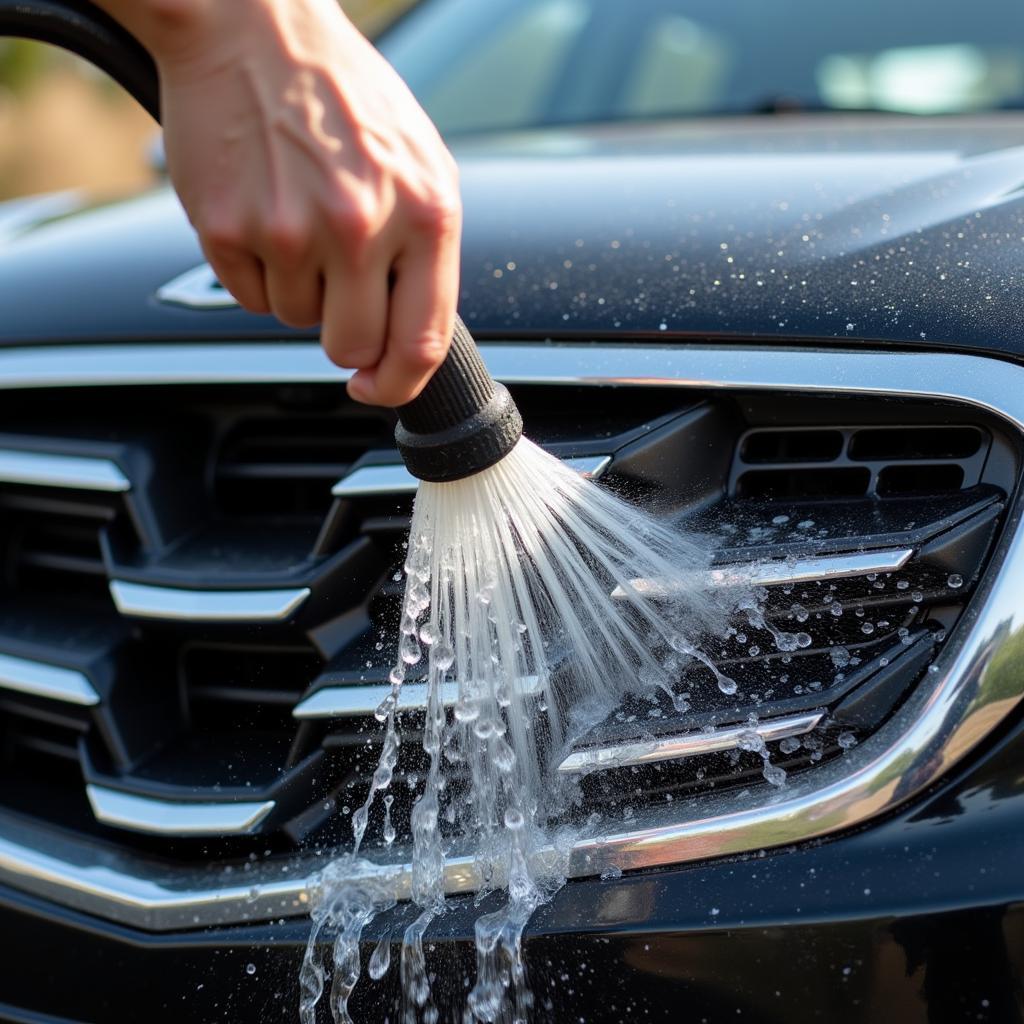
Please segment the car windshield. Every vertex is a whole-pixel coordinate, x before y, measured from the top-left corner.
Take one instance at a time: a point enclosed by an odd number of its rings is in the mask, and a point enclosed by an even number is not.
[[[920,114],[963,113],[1019,107],[1024,101],[1024,4],[1017,0],[865,0],[855,3],[831,3],[818,0],[425,0],[377,41],[445,134],[528,128],[543,125],[667,117],[810,111],[874,110]]]

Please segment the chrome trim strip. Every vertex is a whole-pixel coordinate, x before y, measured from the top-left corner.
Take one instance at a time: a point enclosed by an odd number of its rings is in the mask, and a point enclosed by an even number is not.
[[[110,580],[109,589],[118,611],[124,615],[146,618],[211,622],[263,622],[284,620],[297,609],[309,596],[310,588],[267,590],[246,590],[206,591],[138,584],[119,580]]]
[[[4,654],[0,654],[0,688],[80,706],[94,706],[100,703],[100,696],[83,673],[67,668]]]
[[[371,716],[390,691],[390,686],[354,685],[325,687],[301,701],[292,711],[293,718],[304,720],[315,719],[362,717]],[[403,683],[397,711],[421,711],[427,707],[428,688],[426,683]],[[457,702],[459,689],[457,682],[446,682],[442,684],[441,697],[444,707],[451,707]],[[533,696],[540,691],[540,678],[534,675],[521,679],[522,693]]]
[[[710,731],[662,737],[646,742],[631,742],[579,749],[569,754],[558,766],[558,772],[573,774],[584,773],[613,767],[617,768],[668,760],[681,759],[704,754],[738,748],[743,737],[754,733],[766,742],[803,735],[813,730],[823,720],[824,712],[815,712],[803,715],[764,721],[753,725],[739,725]]]
[[[730,564],[706,571],[703,575],[703,585],[709,587],[752,586],[775,586],[819,580],[824,581],[900,570],[913,556],[913,549],[890,549],[877,551],[819,556],[802,559],[756,563],[748,565]],[[671,596],[673,588],[665,586],[657,580],[635,579],[629,582],[639,592],[649,596]],[[620,600],[626,596],[623,586],[617,586],[610,595]]]
[[[416,493],[419,481],[400,463],[363,466],[355,469],[333,485],[331,492],[333,496],[340,498],[353,498],[369,496],[406,495]]]
[[[789,561],[766,562],[749,566],[725,566],[708,571],[712,584],[724,586],[739,585],[756,585],[767,586],[798,583],[816,580],[825,581],[877,573],[894,572],[903,568],[913,555],[913,548],[885,550],[814,557]]]
[[[108,459],[6,449],[0,449],[0,482],[118,493],[130,491],[131,483],[117,465]]]
[[[96,819],[105,824],[141,833],[169,836],[222,836],[247,834],[255,829],[275,807],[275,801],[249,802],[181,802],[139,796],[87,783],[86,792]]]
[[[405,495],[415,493],[419,482],[401,463],[363,466],[355,469],[333,485],[331,492],[334,497],[351,498],[369,496]],[[563,460],[565,465],[589,479],[597,479],[611,462],[611,455],[576,457]]]
[[[238,302],[227,289],[222,287],[210,265],[205,263],[185,272],[160,287],[155,294],[159,301],[188,308],[206,310],[215,309],[238,308]]]
[[[605,868],[640,869],[794,843],[858,826],[913,799],[962,758],[1014,710],[1024,694],[1024,680],[1007,687],[1007,676],[993,670],[993,661],[1024,633],[1024,540],[1019,509],[1015,508],[963,624],[954,630],[930,672],[892,718],[872,736],[816,770],[792,777],[782,791],[766,795],[756,786],[746,795],[713,793],[644,810],[624,831],[577,842],[568,869],[576,877],[600,874]],[[987,411],[1024,433],[1024,367],[1005,360],[955,353],[723,346],[509,344],[484,345],[485,360],[496,377],[511,382],[623,385],[869,395],[948,400]],[[98,853],[87,841],[55,839],[53,830],[23,824],[0,813],[0,881],[103,916],[157,930],[221,921],[303,913],[302,888],[317,862],[291,863],[267,869],[266,886],[281,894],[279,905],[255,900],[247,912],[243,886],[225,882],[220,870],[182,871],[119,851]],[[294,382],[337,382],[347,375],[330,364],[315,343],[21,348],[0,351],[0,389],[127,384]],[[474,889],[477,877],[468,862],[454,858],[446,867],[446,890],[456,894]],[[397,895],[408,892],[408,867],[384,864],[379,873],[393,879]]]
[[[597,479],[601,477],[612,461],[612,456],[605,455],[585,456],[568,458],[563,460],[565,465],[587,479]]]

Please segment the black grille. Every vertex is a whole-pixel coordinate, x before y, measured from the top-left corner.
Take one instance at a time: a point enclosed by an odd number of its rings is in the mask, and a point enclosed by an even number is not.
[[[368,467],[397,466],[389,414],[357,407],[335,386],[274,387],[236,385],[11,395],[0,440],[0,535],[3,570],[0,624],[0,662],[0,806],[183,859],[322,846],[347,840],[349,814],[362,801],[379,749],[380,729],[372,715],[392,661],[401,585],[394,581],[412,503],[409,492],[332,494],[332,485]],[[736,695],[721,694],[705,669],[694,669],[687,680],[689,707],[629,702],[578,744],[577,750],[687,734],[810,713],[822,716],[813,732],[772,743],[773,761],[792,772],[806,771],[867,735],[897,707],[961,616],[994,542],[1019,459],[1011,440],[976,411],[924,402],[687,394],[660,388],[532,387],[515,390],[530,434],[565,458],[614,457],[603,484],[706,536],[720,569],[909,551],[897,569],[765,584],[766,615],[781,630],[808,632],[811,642],[795,652],[778,652],[765,632],[739,620],[728,639],[705,637],[705,649],[738,684]],[[735,749],[649,765],[616,767],[585,776],[590,808],[627,818],[639,805],[713,788],[765,785],[758,755]],[[181,804],[256,808],[252,825],[170,835],[108,822],[102,794]],[[3,451],[70,456],[119,470],[126,487],[73,485],[62,479],[3,482]],[[400,831],[425,766],[415,709],[405,712],[394,816]],[[75,699],[58,699],[15,678],[35,666],[63,668]],[[282,614],[222,613],[240,593],[294,601]],[[330,693],[359,696],[346,711],[308,713],[312,700]],[[155,614],[138,604],[184,592],[197,600]],[[109,582],[124,586],[118,611]]]

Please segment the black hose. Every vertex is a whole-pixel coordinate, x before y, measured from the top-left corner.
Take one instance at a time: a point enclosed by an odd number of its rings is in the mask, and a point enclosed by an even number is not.
[[[409,471],[419,478],[432,481],[450,481],[465,478],[495,464],[510,451],[522,434],[522,419],[506,389],[491,378],[470,333],[458,317],[449,354],[417,399],[397,409],[396,443]],[[0,0],[0,35],[29,38],[66,48],[91,62],[118,82],[159,122],[160,116],[159,76],[152,57],[134,37],[89,0]]]
[[[133,36],[95,5],[84,0],[0,0],[0,36],[27,38],[55,45],[75,53],[105,72],[123,87],[159,122],[160,112],[158,75],[152,58]]]

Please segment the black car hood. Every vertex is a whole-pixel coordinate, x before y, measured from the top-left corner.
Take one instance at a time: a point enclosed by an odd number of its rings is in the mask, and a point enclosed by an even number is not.
[[[467,322],[481,337],[672,337],[863,340],[963,347],[1024,354],[1021,306],[1024,265],[1024,116],[941,119],[803,116],[550,131],[477,140],[457,146],[466,205],[460,309]],[[159,303],[156,288],[201,261],[201,253],[172,193],[160,192],[39,222],[0,242],[0,344],[192,337],[196,340],[303,336],[273,321],[236,310],[195,311]]]

